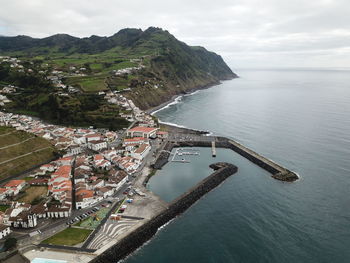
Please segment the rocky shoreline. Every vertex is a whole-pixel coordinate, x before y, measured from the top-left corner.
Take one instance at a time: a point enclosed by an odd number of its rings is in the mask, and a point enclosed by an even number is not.
[[[171,220],[184,212],[204,195],[212,190],[229,177],[237,172],[238,168],[234,164],[220,162],[210,165],[211,168],[215,170],[214,172],[171,203],[168,208],[128,235],[119,242],[113,246],[91,261],[93,263],[102,263],[117,262],[125,258],[150,239],[155,235],[159,228],[167,223]]]
[[[168,100],[162,103],[157,106],[151,108],[145,111],[147,112],[147,113],[152,115],[156,112],[174,102],[179,98],[185,95],[188,95],[200,90],[204,90],[221,84],[223,82],[221,81],[231,80],[237,78],[239,78],[239,76],[231,78],[223,79],[214,83],[210,83],[206,85],[194,88],[182,93],[174,95]]]

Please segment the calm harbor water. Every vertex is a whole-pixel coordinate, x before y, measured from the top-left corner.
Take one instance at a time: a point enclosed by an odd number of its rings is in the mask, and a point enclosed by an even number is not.
[[[207,165],[217,160],[230,161],[239,167],[239,172],[203,198],[181,216],[162,229],[151,241],[125,261],[129,263],[140,262],[314,262],[350,262],[350,75],[350,71],[315,70],[255,71],[237,71],[242,78],[225,82],[221,85],[183,97],[178,103],[159,111],[156,115],[163,121],[198,129],[209,130],[215,134],[231,137],[262,154],[295,171],[302,177],[300,181],[293,183],[284,183],[271,179],[267,173],[243,158],[228,150],[219,150],[218,156],[214,161],[208,150],[201,149],[201,157],[192,156],[189,164],[170,163],[150,181],[149,188],[166,200],[171,200],[212,172]]]

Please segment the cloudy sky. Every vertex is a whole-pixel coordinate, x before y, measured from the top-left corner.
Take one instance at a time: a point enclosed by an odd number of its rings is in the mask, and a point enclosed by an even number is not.
[[[220,54],[233,69],[238,68],[314,67],[350,67],[350,0],[344,0],[191,0],[174,0],[170,1],[158,0],[94,0],[0,0],[0,35],[29,35],[35,37],[43,37],[58,33],[66,33],[82,37],[93,35],[109,36],[126,27],[132,27],[145,29],[150,26],[155,26],[164,28],[181,40],[191,45],[201,45]]]

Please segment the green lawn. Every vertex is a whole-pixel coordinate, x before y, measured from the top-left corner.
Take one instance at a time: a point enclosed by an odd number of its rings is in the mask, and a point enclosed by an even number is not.
[[[44,244],[59,245],[73,246],[83,242],[89,236],[92,231],[92,230],[87,229],[73,228],[68,228],[64,230],[45,240],[41,242]]]
[[[66,80],[67,84],[80,86],[81,89],[86,92],[97,92],[107,90],[107,88],[105,82],[105,75],[96,75],[94,76],[75,77],[71,77]]]
[[[74,225],[77,226],[83,227],[89,229],[94,229],[100,224],[101,220],[105,217],[109,210],[109,208],[102,208],[96,213],[82,221],[79,222]]]

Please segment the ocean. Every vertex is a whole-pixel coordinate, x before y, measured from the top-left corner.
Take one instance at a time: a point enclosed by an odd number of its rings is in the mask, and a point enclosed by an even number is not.
[[[268,173],[231,151],[219,149],[217,158],[212,158],[208,149],[201,149],[201,156],[191,156],[189,164],[169,163],[149,181],[148,188],[169,202],[212,172],[207,165],[216,161],[229,161],[238,166],[239,172],[200,200],[182,215],[172,221],[158,232],[155,237],[127,259],[126,263],[147,262],[293,262],[350,262],[350,71],[342,70],[237,70],[240,78],[224,82],[220,85],[184,96],[171,105],[157,112],[156,116],[162,121],[200,130],[208,130],[214,134],[233,138],[261,154],[300,174],[300,180],[293,183],[285,183],[272,179]]]

